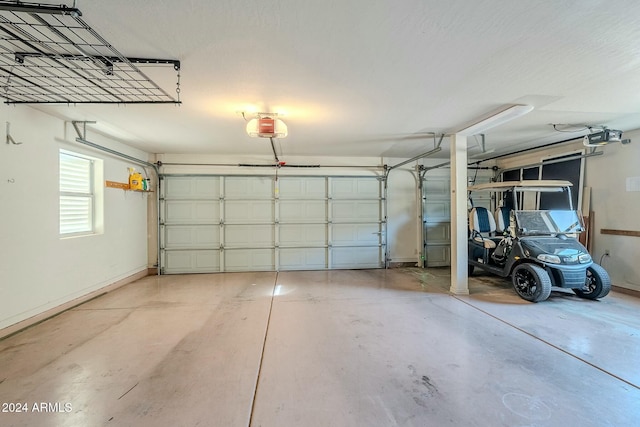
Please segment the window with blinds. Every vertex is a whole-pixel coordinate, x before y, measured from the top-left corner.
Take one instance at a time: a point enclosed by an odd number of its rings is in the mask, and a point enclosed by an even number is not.
[[[60,235],[88,234],[94,232],[94,187],[93,183],[94,163],[92,159],[73,153],[61,150],[59,157],[60,213]]]

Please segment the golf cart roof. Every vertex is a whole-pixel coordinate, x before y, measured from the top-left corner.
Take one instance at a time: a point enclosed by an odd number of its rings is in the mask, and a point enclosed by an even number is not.
[[[572,186],[571,182],[563,180],[523,180],[519,181],[510,181],[486,183],[470,186],[468,187],[468,191],[501,191],[514,188],[518,191],[561,191],[562,188]]]

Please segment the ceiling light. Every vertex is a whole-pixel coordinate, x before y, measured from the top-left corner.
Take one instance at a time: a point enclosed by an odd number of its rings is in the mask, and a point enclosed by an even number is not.
[[[249,120],[246,126],[246,130],[249,136],[253,137],[272,138],[285,138],[288,134],[287,126],[282,120],[277,118],[277,114],[265,113],[257,113],[255,118]]]
[[[454,132],[456,134],[464,136],[470,136],[479,134],[487,130],[500,125],[526,114],[533,110],[534,106],[515,104],[517,105],[512,105],[505,109],[461,130]]]

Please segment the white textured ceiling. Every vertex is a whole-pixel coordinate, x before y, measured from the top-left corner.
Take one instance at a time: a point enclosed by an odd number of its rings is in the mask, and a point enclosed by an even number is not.
[[[181,60],[181,105],[92,105],[36,107],[67,119],[97,120],[96,129],[116,137],[129,144],[153,153],[270,154],[269,140],[249,138],[244,131],[245,122],[237,111],[267,111],[284,113],[290,136],[280,141],[281,155],[410,157],[433,148],[433,140],[424,133],[452,131],[507,104],[526,103],[536,107],[530,114],[486,132],[486,148],[496,155],[586,134],[554,132],[551,123],[602,125],[625,131],[640,128],[640,2],[633,0],[401,0],[248,0],[76,1],[86,21],[126,56],[177,59]],[[168,91],[176,90],[173,70],[152,69],[146,72]],[[478,153],[472,138],[470,155]]]

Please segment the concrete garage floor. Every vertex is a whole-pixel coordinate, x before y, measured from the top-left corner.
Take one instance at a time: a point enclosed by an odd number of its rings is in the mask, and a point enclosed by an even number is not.
[[[249,273],[147,277],[0,341],[0,426],[420,426],[639,426],[640,418],[640,299],[614,292],[601,301],[586,301],[564,292],[553,292],[548,302],[529,304],[515,295],[508,282],[488,276],[474,276],[470,281],[471,296],[448,295],[448,269],[396,269],[387,270]],[[18,404],[27,412],[15,413]]]

